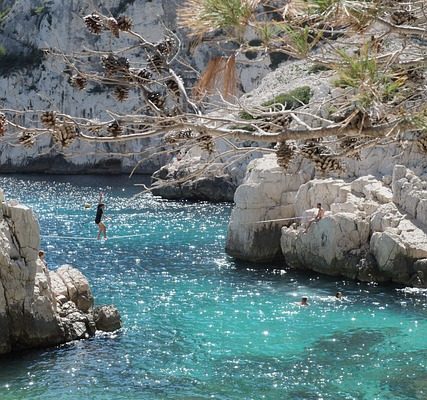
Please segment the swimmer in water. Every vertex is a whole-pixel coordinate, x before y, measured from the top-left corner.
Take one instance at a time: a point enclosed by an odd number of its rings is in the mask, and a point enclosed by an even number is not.
[[[301,299],[300,306],[306,306],[310,305],[308,303],[308,298],[305,296],[304,295]]]

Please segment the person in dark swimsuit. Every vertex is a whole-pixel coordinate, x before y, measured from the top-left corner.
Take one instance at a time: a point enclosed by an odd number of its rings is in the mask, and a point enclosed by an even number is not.
[[[101,191],[99,199],[96,213],[95,222],[98,226],[99,229],[97,239],[100,239],[101,235],[102,233],[105,239],[107,239],[106,232],[106,228],[105,224],[101,221],[103,216],[105,205],[103,202],[103,194]]]

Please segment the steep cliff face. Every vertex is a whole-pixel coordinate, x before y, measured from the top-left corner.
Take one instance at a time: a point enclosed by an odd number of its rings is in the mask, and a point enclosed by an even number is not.
[[[27,348],[50,346],[76,339],[81,339],[94,335],[97,327],[95,316],[103,313],[98,311],[94,315],[92,294],[86,278],[77,270],[70,266],[62,266],[56,271],[49,272],[39,254],[40,239],[38,222],[29,208],[19,204],[2,201],[3,196],[0,189],[0,354]],[[111,317],[111,324],[115,329],[120,326],[120,318],[117,311]]]
[[[104,53],[113,48],[110,35],[92,35],[87,31],[82,17],[95,11],[108,15],[128,15],[133,19],[134,30],[150,41],[156,42],[164,38],[167,28],[177,33],[182,39],[182,58],[199,71],[203,70],[212,56],[219,55],[221,50],[207,44],[200,46],[190,53],[188,42],[176,26],[176,3],[165,0],[158,1],[142,0],[104,1],[93,9],[93,4],[80,0],[66,1],[54,0],[37,3],[30,0],[9,0],[3,4],[3,17],[0,34],[4,56],[0,56],[0,99],[2,107],[19,110],[53,110],[73,116],[104,120],[112,119],[108,112],[131,113],[142,106],[138,93],[131,93],[127,101],[120,103],[110,93],[99,86],[92,86],[86,91],[77,91],[67,81],[68,75],[64,73],[65,66],[60,56],[52,57],[52,51],[66,55],[90,49]],[[95,144],[78,141],[65,151],[55,147],[51,139],[42,135],[38,137],[35,146],[27,148],[15,146],[11,138],[0,139],[0,171],[13,172],[18,170],[60,173],[69,172],[130,172],[139,162],[137,172],[150,174],[157,170],[170,159],[168,155],[155,155],[152,150],[148,154],[143,152],[159,144],[158,139],[137,140],[123,144]],[[253,89],[269,70],[269,60],[254,65],[240,64],[238,72],[242,91]],[[142,50],[138,48],[130,56],[130,63],[138,65],[145,60]],[[115,42],[120,49],[128,47],[133,43],[122,35]],[[179,71],[185,81],[190,82],[196,78],[186,68]],[[23,115],[22,120],[23,125],[27,117]]]

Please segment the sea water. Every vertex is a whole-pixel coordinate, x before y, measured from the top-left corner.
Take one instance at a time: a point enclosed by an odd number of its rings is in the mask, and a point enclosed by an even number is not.
[[[32,207],[38,218],[48,267],[53,270],[66,263],[76,266],[88,277],[97,304],[115,304],[121,312],[123,329],[111,334],[99,334],[88,340],[77,341],[50,349],[28,351],[0,357],[0,400],[60,400],[181,399],[256,399],[323,400],[427,399],[427,292],[420,290],[403,290],[399,287],[360,283],[284,269],[283,265],[261,265],[240,263],[225,255],[224,246],[231,205],[166,201],[145,192],[133,183],[143,182],[143,177],[131,181],[126,177],[1,176],[0,183],[8,200],[15,199]],[[108,241],[96,240],[97,230],[94,220],[99,190],[105,193]],[[301,308],[298,303],[302,295],[308,295],[310,306]],[[336,290],[344,291],[344,301],[334,300]]]

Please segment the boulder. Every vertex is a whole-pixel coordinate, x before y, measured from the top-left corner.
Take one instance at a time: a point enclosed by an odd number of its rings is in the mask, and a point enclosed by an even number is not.
[[[371,175],[346,180],[334,178],[312,179],[308,168],[287,171],[290,175],[277,166],[272,155],[250,163],[243,185],[239,186],[234,197],[235,203],[229,225],[226,248],[227,252],[234,257],[251,261],[265,261],[284,256],[285,262],[290,267],[313,270],[330,275],[341,275],[365,281],[390,281],[422,287],[426,284],[425,271],[416,267],[418,260],[427,258],[427,241],[425,219],[427,203],[426,182],[406,167],[397,165],[392,176],[388,175],[383,178]],[[312,224],[307,233],[303,233],[307,223],[318,211],[312,207],[319,201],[325,210],[325,217],[317,223]],[[280,243],[280,254],[277,250]]]
[[[211,165],[206,173],[202,174],[198,174],[195,166],[199,163],[199,159],[189,158],[180,162],[176,161],[163,167],[153,175],[154,182],[151,188],[153,195],[168,199],[181,199],[216,202],[232,202],[237,185],[229,173],[224,173],[224,166],[216,164]]]
[[[93,314],[91,313],[86,313],[82,311],[77,308],[75,303],[71,301],[66,301],[61,307],[59,313],[60,321],[62,325],[64,331],[65,341],[68,341],[82,339],[87,339],[95,334],[96,328],[94,321]]]
[[[337,276],[341,275],[355,279],[359,276],[360,260],[367,245],[369,236],[369,223],[356,214],[340,212],[336,214],[326,216],[316,223],[311,224],[307,232],[300,229],[288,228],[282,228],[281,247],[286,264],[294,268],[303,269],[311,269],[321,273]]]
[[[396,165],[393,172],[392,182],[393,198],[393,202],[405,212],[425,226],[427,226],[427,181],[421,180],[414,172],[402,165]]]
[[[370,249],[377,262],[378,268],[392,280],[398,282],[407,282],[412,275],[411,270],[412,263],[408,260],[406,248],[404,243],[401,239],[398,234],[390,230],[383,232],[377,232],[373,233],[370,243]]]
[[[329,178],[331,179],[315,179],[311,180],[306,183],[301,185],[297,193],[295,203],[296,212],[298,216],[303,215],[304,211],[316,206],[317,203],[321,203],[323,208],[326,210],[330,210],[331,204],[339,202],[344,202],[344,199],[338,200],[347,193],[344,189],[348,189],[348,184],[342,180]]]
[[[121,320],[120,315],[116,307],[112,305],[106,305],[104,306],[95,308],[94,313],[94,320],[96,325],[96,329],[107,332],[111,332],[121,328]]]
[[[61,295],[65,295],[67,299],[75,303],[75,304],[79,310],[86,312],[93,307],[94,300],[91,291],[87,278],[77,269],[69,265],[63,265],[51,274],[56,276],[63,282],[63,286],[58,286],[59,292],[55,292],[55,288],[53,288],[55,296]],[[56,285],[59,283],[57,278],[55,278]]]

